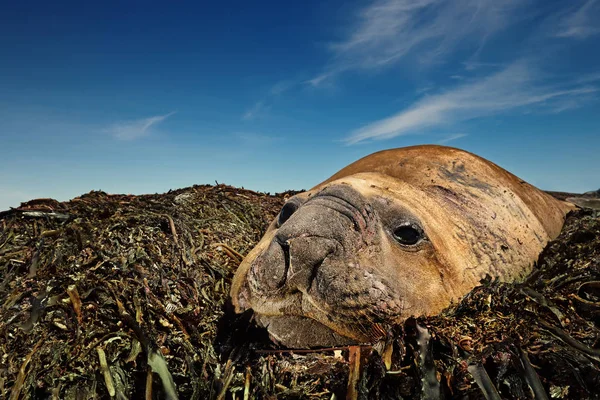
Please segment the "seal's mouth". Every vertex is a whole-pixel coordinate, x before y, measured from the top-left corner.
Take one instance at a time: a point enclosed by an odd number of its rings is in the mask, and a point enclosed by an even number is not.
[[[375,342],[386,336],[388,324],[373,323],[373,321],[361,321],[355,320],[351,322],[327,321],[327,324],[320,320],[305,316],[289,315],[269,316],[255,313],[255,319],[259,326],[266,328],[272,341],[290,348],[318,348],[340,346]]]
[[[355,344],[356,340],[343,336],[316,320],[308,317],[283,315],[285,316],[268,316],[259,314],[255,314],[256,321],[261,326],[267,329],[272,340],[287,347],[294,348],[304,348],[327,347]]]
[[[369,273],[357,264],[345,273],[340,273],[342,261],[337,257],[330,256],[320,262],[318,271],[309,279],[299,279],[298,283],[311,282],[300,290],[298,285],[291,289],[285,287],[269,292],[262,291],[258,294],[248,286],[239,294],[238,303],[243,307],[252,309],[259,325],[266,328],[275,342],[291,348],[329,347],[333,346],[374,342],[386,335],[382,325],[391,322],[399,313],[397,298],[391,290],[377,275]]]
[[[399,314],[402,305],[398,302],[399,297],[388,281],[371,266],[364,265],[341,248],[340,241],[314,236],[290,238],[284,247],[275,238],[267,250],[251,263],[245,285],[237,294],[237,304],[242,309],[252,309],[259,324],[267,329],[274,341],[292,348],[325,347],[372,342],[382,337],[382,333],[376,329],[378,324],[388,322]]]

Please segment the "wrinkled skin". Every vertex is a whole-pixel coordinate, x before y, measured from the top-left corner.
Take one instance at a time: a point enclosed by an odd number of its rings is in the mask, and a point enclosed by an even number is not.
[[[527,274],[546,243],[560,232],[566,213],[575,206],[555,199],[488,161],[464,151],[440,146],[417,146],[374,153],[350,165],[319,185],[290,199],[255,248],[247,255],[235,275],[231,291],[232,301],[238,312],[253,308],[258,323],[267,328],[273,339],[285,346],[298,348],[328,346],[373,341],[382,335],[382,325],[400,322],[410,316],[435,314],[471,290],[486,274],[505,280],[515,280]]]

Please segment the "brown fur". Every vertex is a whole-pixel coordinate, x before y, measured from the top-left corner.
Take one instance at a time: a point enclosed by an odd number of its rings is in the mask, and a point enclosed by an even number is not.
[[[233,302],[237,310],[254,309],[260,322],[267,327],[275,339],[291,347],[309,347],[371,340],[377,323],[398,322],[412,315],[435,314],[471,290],[486,274],[505,280],[519,279],[528,273],[546,243],[560,233],[566,213],[575,206],[557,200],[487,160],[462,150],[447,147],[427,145],[387,150],[372,154],[347,166],[327,180],[295,198],[300,207],[279,229],[274,221],[263,238],[244,260],[235,275],[231,291]],[[400,246],[390,233],[403,220],[413,221],[423,229],[427,239],[414,246]]]

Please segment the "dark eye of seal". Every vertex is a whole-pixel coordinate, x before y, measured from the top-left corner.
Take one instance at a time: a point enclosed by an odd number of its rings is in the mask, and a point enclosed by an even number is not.
[[[277,226],[279,227],[285,223],[298,208],[298,204],[292,201],[288,201],[283,207],[279,214],[279,216],[277,222]]]
[[[410,225],[404,225],[397,228],[393,233],[394,238],[401,244],[410,246],[417,244],[421,240],[423,236],[422,232],[418,229]]]

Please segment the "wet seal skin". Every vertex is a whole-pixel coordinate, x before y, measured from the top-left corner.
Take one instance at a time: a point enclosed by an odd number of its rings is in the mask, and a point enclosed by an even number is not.
[[[377,152],[351,164],[310,190],[296,195],[288,200],[261,240],[240,265],[234,277],[231,294],[236,313],[252,309],[259,324],[267,329],[273,340],[287,347],[300,348],[331,346],[374,341],[382,336],[385,324],[401,322],[411,316],[435,314],[470,291],[487,275],[507,281],[523,278],[531,269],[539,254],[548,241],[558,236],[568,212],[576,207],[572,204],[555,199],[489,161],[465,151],[444,146],[424,145]]]

